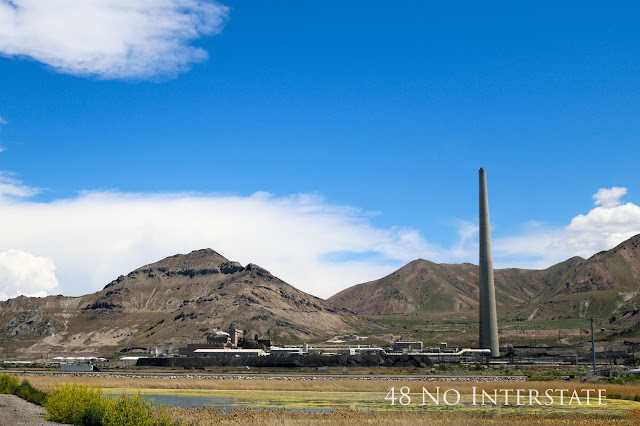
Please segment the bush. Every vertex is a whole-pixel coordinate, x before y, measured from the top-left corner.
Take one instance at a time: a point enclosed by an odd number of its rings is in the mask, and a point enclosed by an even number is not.
[[[19,382],[17,378],[11,375],[7,374],[0,374],[0,394],[14,394]]]
[[[21,383],[15,390],[14,394],[27,401],[39,405],[43,405],[46,397],[46,393],[40,390],[35,388],[25,379]]]
[[[152,403],[145,400],[138,394],[133,396],[123,395],[113,400],[109,401],[109,406],[104,415],[103,420],[104,426],[172,426],[177,424],[172,420],[163,407],[156,408]]]
[[[55,389],[48,394],[43,405],[49,414],[46,419],[68,424],[92,426],[172,426],[180,424],[172,420],[167,411],[164,407],[156,407],[151,403],[146,401],[139,395],[129,396],[123,395],[113,399],[103,395],[100,389],[85,386],[67,385]]]
[[[85,386],[70,385],[66,385],[55,389],[48,394],[43,405],[49,414],[47,419],[53,421],[70,424],[77,425],[98,426],[103,424],[102,420],[109,401],[102,394],[102,390]]]

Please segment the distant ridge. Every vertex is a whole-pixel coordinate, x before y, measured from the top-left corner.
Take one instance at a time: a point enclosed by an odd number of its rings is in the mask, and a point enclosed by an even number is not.
[[[640,320],[638,313],[640,308],[640,235],[636,235],[612,249],[598,253],[587,260],[579,257],[574,257],[544,270],[511,269],[495,269],[496,294],[499,317],[527,320],[536,319],[556,319],[593,315],[611,319],[619,323],[638,324]],[[418,258],[386,277],[348,288],[330,297],[327,301],[360,314],[400,314],[420,312],[436,315],[463,313],[477,315],[478,303],[478,266],[471,264],[438,264]]]

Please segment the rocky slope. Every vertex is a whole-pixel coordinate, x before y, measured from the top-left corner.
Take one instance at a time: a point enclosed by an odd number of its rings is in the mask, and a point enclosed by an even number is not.
[[[635,323],[640,322],[640,315],[636,315],[640,306],[640,234],[614,248],[597,254],[586,260],[576,256],[544,270],[500,269],[495,270],[496,297],[500,316],[513,319],[551,319],[588,316],[594,315],[604,318],[616,317],[613,321]],[[477,314],[478,304],[478,266],[470,264],[437,264],[419,258],[384,278],[350,287],[331,297],[328,301],[344,308],[363,314],[396,314],[423,312],[432,315],[459,313]]]
[[[231,323],[247,331],[252,339],[255,334],[281,342],[292,340],[316,340],[337,334],[350,332],[372,325],[371,321],[361,318],[349,311],[298,290],[257,265],[250,264],[245,267],[236,262],[232,262],[210,249],[194,251],[186,255],[176,255],[137,269],[112,281],[102,291],[80,297],[51,296],[44,298],[19,297],[0,303],[0,346],[7,352],[15,351],[52,352],[95,350],[107,351],[130,347],[151,347],[159,345],[175,345],[203,341],[205,333],[215,327],[228,328]]]

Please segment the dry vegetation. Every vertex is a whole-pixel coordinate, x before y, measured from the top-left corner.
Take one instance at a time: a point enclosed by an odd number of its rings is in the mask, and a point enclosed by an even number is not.
[[[407,381],[362,380],[348,379],[289,380],[278,380],[274,379],[264,380],[215,379],[155,378],[120,378],[80,376],[76,377],[68,376],[29,376],[29,380],[39,387],[46,390],[62,384],[72,384],[93,386],[108,389],[112,388],[121,389],[183,389],[206,390],[247,390],[290,391],[341,392],[387,392],[390,386],[416,386],[423,382]],[[455,386],[463,392],[465,388],[471,389],[472,383],[457,382]],[[445,382],[429,382],[429,386],[445,385]],[[494,383],[487,383],[487,385],[497,385]],[[449,387],[452,382],[446,382]]]
[[[640,383],[620,385],[591,382],[563,381],[525,382],[460,382],[442,381],[438,382],[342,379],[296,380],[264,380],[160,378],[113,378],[109,377],[29,376],[29,380],[37,387],[48,390],[64,384],[88,385],[107,390],[150,391],[156,390],[201,391],[250,391],[275,393],[282,392],[327,392],[327,400],[336,397],[339,392],[369,394],[379,394],[382,399],[391,387],[409,386],[417,393],[422,386],[432,389],[436,387],[457,389],[461,394],[471,394],[473,386],[489,391],[502,388],[536,389],[542,392],[547,389],[607,389],[607,396],[616,394],[622,398],[632,400],[640,394]],[[630,405],[623,411],[616,410],[584,413],[580,416],[552,411],[545,415],[505,413],[498,415],[482,410],[476,412],[460,411],[417,411],[369,412],[354,410],[338,410],[331,412],[316,412],[285,409],[238,409],[228,412],[224,410],[208,408],[169,408],[170,416],[189,425],[239,424],[290,425],[324,424],[341,425],[367,424],[373,425],[428,424],[432,425],[535,424],[595,425],[610,424],[630,425],[640,424],[640,410],[635,408],[634,401],[627,401]],[[305,406],[303,401],[297,406]]]
[[[399,387],[406,386],[413,388],[418,388],[424,385],[430,390],[438,386],[445,388],[454,387],[463,394],[471,394],[473,385],[488,391],[495,389],[506,388],[514,388],[543,390],[551,388],[556,389],[567,389],[571,391],[586,388],[606,389],[608,394],[616,394],[626,397],[632,398],[640,394],[640,383],[621,385],[571,381],[512,382],[457,382],[445,381],[439,382],[368,380],[342,379],[294,380],[240,380],[236,379],[132,378],[49,376],[28,376],[29,382],[45,391],[61,384],[72,384],[93,386],[105,389],[134,389],[138,390],[155,389],[236,390],[340,392],[387,392],[391,386]]]
[[[500,424],[505,425],[570,425],[599,426],[603,424],[603,417],[593,417],[573,416],[561,418],[555,417],[543,417],[532,415],[507,415],[496,417],[483,417],[460,413],[425,412],[419,413],[402,412],[386,413],[373,413],[354,410],[341,410],[328,413],[306,412],[299,412],[288,410],[253,410],[249,409],[235,410],[230,413],[220,410],[204,408],[198,409],[171,409],[170,414],[175,418],[187,423],[199,426],[233,424],[241,425],[258,424],[266,426],[281,425],[314,425],[323,424],[351,426],[360,424],[375,425],[392,425],[425,424],[439,426],[480,425]],[[629,412],[625,418],[617,419],[606,419],[606,424],[613,425],[640,425],[640,410],[634,410]]]

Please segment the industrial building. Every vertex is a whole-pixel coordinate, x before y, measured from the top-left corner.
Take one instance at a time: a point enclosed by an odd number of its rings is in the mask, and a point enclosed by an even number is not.
[[[415,352],[419,352],[422,350],[423,344],[421,341],[398,341],[393,344],[393,352],[410,353]]]
[[[379,354],[384,353],[384,349],[380,347],[371,347],[368,345],[316,345],[303,344],[305,345],[296,345],[279,347],[275,346],[271,346],[269,351],[271,355],[275,356],[288,355],[305,355],[309,354],[330,355],[346,355],[369,354]]]
[[[269,355],[261,349],[254,349],[232,348],[201,348],[193,350],[193,357],[218,357],[233,356],[237,357],[244,356],[260,356]]]

